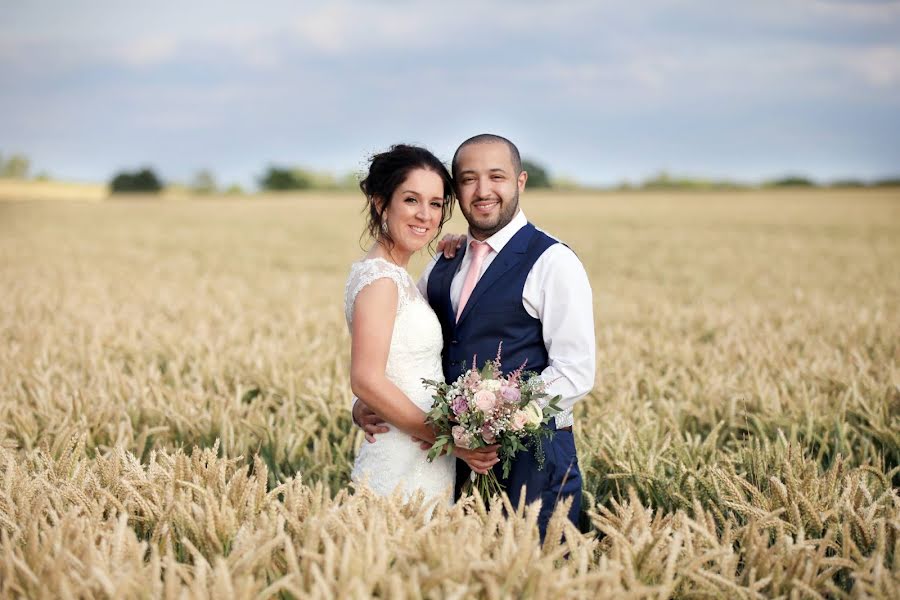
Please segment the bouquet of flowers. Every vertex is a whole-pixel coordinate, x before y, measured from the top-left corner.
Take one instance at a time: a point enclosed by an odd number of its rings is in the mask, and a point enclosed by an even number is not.
[[[560,410],[558,403],[560,395],[549,400],[545,382],[535,373],[524,371],[524,366],[506,376],[501,371],[500,348],[497,357],[478,371],[473,357],[473,366],[452,383],[423,379],[424,384],[435,390],[431,409],[425,419],[437,432],[436,440],[428,455],[429,462],[455,446],[468,449],[475,449],[495,444],[499,444],[498,455],[501,462],[504,478],[508,477],[513,458],[517,452],[533,446],[539,467],[543,469],[544,457],[541,438],[553,436],[553,431],[544,427]],[[470,494],[474,486],[485,499],[504,491],[493,470],[484,475],[473,473],[462,492]]]

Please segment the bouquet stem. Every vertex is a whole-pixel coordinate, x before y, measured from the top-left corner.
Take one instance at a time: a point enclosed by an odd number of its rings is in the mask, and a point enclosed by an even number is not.
[[[478,474],[473,471],[463,487],[462,493],[466,495],[472,495],[473,489],[477,489],[482,499],[486,501],[494,496],[503,492],[503,488],[493,470],[485,474]]]

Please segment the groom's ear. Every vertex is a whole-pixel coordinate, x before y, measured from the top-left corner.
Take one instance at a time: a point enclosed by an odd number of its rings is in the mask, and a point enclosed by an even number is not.
[[[527,171],[523,170],[518,174],[517,183],[518,189],[521,194],[525,189],[528,176]]]

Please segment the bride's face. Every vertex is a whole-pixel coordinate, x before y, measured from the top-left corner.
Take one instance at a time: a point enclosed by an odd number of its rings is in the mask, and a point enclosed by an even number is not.
[[[444,187],[442,178],[432,171],[424,169],[414,169],[395,190],[387,207],[382,216],[386,219],[389,233],[394,242],[394,249],[412,254],[428,245],[438,233],[444,202]]]

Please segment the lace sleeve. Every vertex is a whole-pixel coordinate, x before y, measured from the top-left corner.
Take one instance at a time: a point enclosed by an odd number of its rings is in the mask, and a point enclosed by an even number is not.
[[[398,287],[398,313],[411,298],[412,281],[404,269],[381,259],[370,259],[353,264],[345,289],[345,318],[349,328],[351,324],[353,309],[357,295],[368,285],[380,279],[387,278],[392,280]]]

